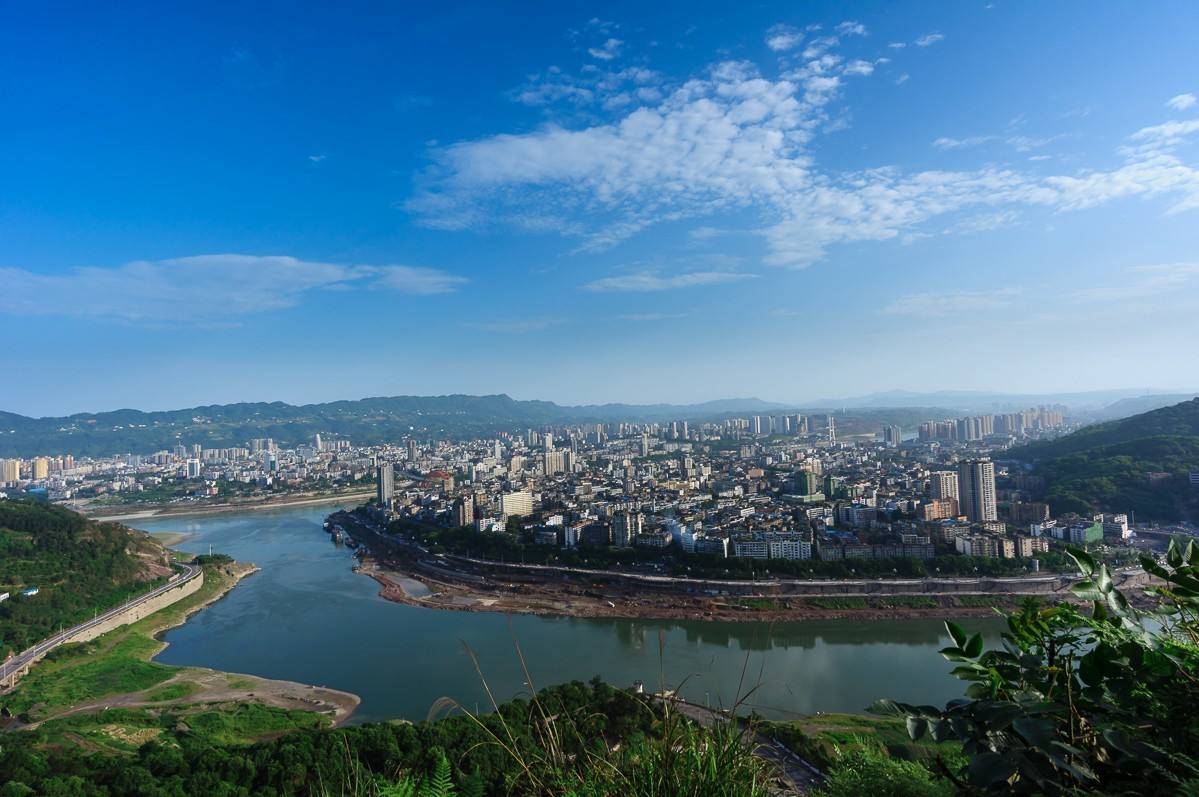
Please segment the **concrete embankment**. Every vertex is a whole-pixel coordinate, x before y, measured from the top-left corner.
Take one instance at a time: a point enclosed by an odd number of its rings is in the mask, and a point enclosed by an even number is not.
[[[138,621],[199,591],[204,583],[204,574],[201,569],[191,578],[182,580],[176,585],[149,598],[112,613],[97,622],[87,624],[63,635],[51,644],[47,645],[12,670],[0,685],[0,692],[12,688],[20,677],[26,674],[31,667],[56,648],[64,644],[88,642],[115,629]]]

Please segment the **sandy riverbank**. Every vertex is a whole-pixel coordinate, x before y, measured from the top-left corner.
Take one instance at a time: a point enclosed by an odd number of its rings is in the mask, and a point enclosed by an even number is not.
[[[176,504],[159,507],[81,507],[76,510],[96,520],[120,522],[248,511],[261,511],[305,506],[341,503],[350,504],[358,503],[376,494],[372,490],[324,496],[288,498],[229,504],[204,504],[200,503],[183,505]]]

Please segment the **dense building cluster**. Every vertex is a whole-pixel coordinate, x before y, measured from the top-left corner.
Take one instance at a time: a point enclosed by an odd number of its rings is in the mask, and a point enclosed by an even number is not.
[[[1048,505],[1030,500],[1037,485],[1032,477],[999,464],[996,455],[1013,442],[1049,433],[1064,423],[1060,411],[1041,409],[944,423],[955,428],[964,421],[969,434],[942,441],[918,434],[907,440],[900,429],[889,425],[877,437],[838,439],[833,416],[759,416],[702,423],[588,425],[540,430],[465,443],[406,441],[404,448],[378,449],[376,510],[388,520],[404,519],[432,526],[471,528],[480,533],[511,533],[537,544],[567,548],[676,548],[684,552],[767,560],[929,558],[946,553],[1032,560],[1056,539],[1070,541],[1125,540],[1130,533],[1124,516],[1050,519]],[[973,428],[985,428],[986,434],[976,439]]]

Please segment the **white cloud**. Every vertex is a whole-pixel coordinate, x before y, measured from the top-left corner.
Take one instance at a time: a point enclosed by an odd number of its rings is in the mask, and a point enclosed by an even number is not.
[[[890,42],[887,46],[893,49],[902,49],[907,47],[906,43],[902,42]]]
[[[314,154],[308,156],[308,160],[314,163],[319,163],[325,160],[327,156],[324,154]]]
[[[1171,108],[1178,111],[1184,111],[1196,105],[1199,100],[1194,93],[1185,93],[1174,96],[1165,104]]]
[[[934,317],[990,312],[1002,310],[1011,306],[1014,299],[1020,295],[1020,291],[1016,289],[1003,289],[991,291],[926,292],[905,294],[882,309],[884,313],[896,315]]]
[[[769,49],[776,52],[783,52],[791,50],[798,46],[804,40],[804,33],[789,25],[779,23],[768,29],[765,40]]]
[[[875,67],[873,63],[858,59],[850,62],[843,69],[842,74],[850,76],[868,76],[872,74]]]
[[[613,121],[574,129],[550,125],[529,133],[497,135],[433,150],[435,164],[407,206],[425,224],[451,230],[507,224],[581,238],[576,252],[610,247],[655,225],[736,212],[756,215],[762,226],[749,229],[766,243],[765,263],[799,269],[820,259],[831,245],[868,241],[905,240],[962,229],[971,217],[987,218],[1028,205],[1055,211],[1075,210],[1126,197],[1173,197],[1172,213],[1199,207],[1199,171],[1179,158],[1175,146],[1199,130],[1199,122],[1170,122],[1134,132],[1118,152],[1125,161],[1119,168],[1044,176],[997,167],[909,172],[887,166],[832,174],[819,168],[812,141],[831,128],[829,110],[847,77],[865,70],[827,49],[769,79],[748,62],[723,62],[665,92],[660,101],[621,111]],[[1055,139],[1008,135],[937,139],[938,149],[962,149],[995,140],[1025,152]],[[944,216],[934,229],[925,226]]]
[[[512,98],[523,104],[533,106],[546,106],[562,102],[578,107],[598,102],[603,108],[612,109],[634,104],[659,102],[662,97],[662,76],[656,71],[637,66],[607,71],[592,66],[585,69],[582,75],[569,75],[557,67],[551,67],[543,73],[529,76],[523,87],[511,93]]]
[[[614,38],[608,38],[603,45],[597,48],[589,48],[588,53],[594,58],[606,61],[612,60],[618,56],[624,41]]]
[[[984,136],[976,136],[959,139],[948,137],[940,137],[933,141],[933,146],[939,149],[946,150],[960,149],[973,147],[996,140],[994,136],[986,135]]]
[[[432,295],[453,292],[469,281],[465,278],[434,269],[396,265],[376,267],[357,267],[364,270],[364,275],[374,277],[374,285],[413,295]]]
[[[249,315],[297,306],[307,294],[321,290],[376,287],[416,295],[451,292],[467,280],[438,270],[395,265],[378,266],[344,265],[306,261],[291,257],[218,254],[154,261],[137,261],[110,268],[81,267],[50,275],[16,268],[0,268],[0,312],[31,315],[61,315],[153,324],[229,324]]]
[[[864,25],[856,21],[851,20],[847,20],[838,24],[835,29],[838,34],[844,36],[851,36],[853,35],[864,36],[868,35],[867,30]]]
[[[683,288],[731,283],[753,278],[757,275],[732,272],[708,272],[683,273],[671,276],[663,276],[650,272],[602,278],[583,285],[586,290],[600,292],[624,291],[633,292],[656,292]]]
[[[944,35],[938,32],[936,32],[927,34],[916,39],[915,42],[916,46],[921,47],[927,47],[941,41],[945,38]]]

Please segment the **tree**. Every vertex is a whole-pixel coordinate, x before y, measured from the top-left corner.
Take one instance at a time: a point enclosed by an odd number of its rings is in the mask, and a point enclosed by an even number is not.
[[[1148,556],[1141,559],[1142,566],[1162,582],[1145,590],[1153,608],[1139,611],[1115,586],[1107,567],[1077,548],[1069,551],[1084,578],[1072,591],[1092,604],[1089,614],[1068,603],[1044,607],[1031,598],[1009,617],[1002,649],[984,651],[981,634],[970,635],[954,622],[945,623],[953,644],[940,652],[956,666],[952,674],[970,683],[965,698],[953,700],[943,709],[881,701],[874,710],[905,715],[911,738],[958,739],[970,761],[963,771],[943,770],[967,794],[1003,794],[1143,793],[1147,787],[1188,794],[1199,788],[1199,609],[1199,556],[1192,541],[1183,548],[1171,543],[1164,567]]]

